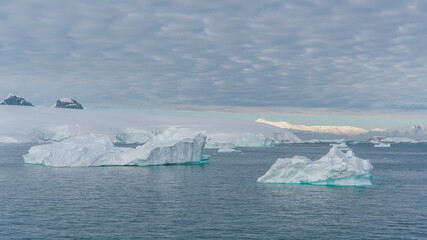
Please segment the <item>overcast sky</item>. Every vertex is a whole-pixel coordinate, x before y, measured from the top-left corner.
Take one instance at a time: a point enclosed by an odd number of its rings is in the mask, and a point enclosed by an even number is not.
[[[104,106],[130,108],[167,108],[248,111],[263,111],[318,112],[336,112],[397,113],[416,112],[425,114],[427,107],[427,1],[376,1],[370,0],[338,1],[250,1],[246,0],[206,1],[134,1],[60,0],[16,1],[0,0],[0,99],[11,91],[36,104],[51,105],[57,98],[67,96],[75,98],[87,106]]]

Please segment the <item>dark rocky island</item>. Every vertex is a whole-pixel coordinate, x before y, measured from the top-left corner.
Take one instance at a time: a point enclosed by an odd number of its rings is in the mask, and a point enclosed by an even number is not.
[[[25,99],[18,96],[14,94],[9,94],[4,100],[0,102],[0,105],[12,105],[29,106],[34,106],[34,105],[27,101]]]
[[[74,99],[66,98],[61,98],[57,100],[55,105],[53,106],[56,108],[61,108],[78,109],[83,109],[82,105],[75,100]]]

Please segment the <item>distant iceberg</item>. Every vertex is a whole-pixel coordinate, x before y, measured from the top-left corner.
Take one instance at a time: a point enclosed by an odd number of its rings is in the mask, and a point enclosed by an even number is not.
[[[388,148],[392,145],[389,143],[378,143],[374,145],[374,147],[383,148]]]
[[[330,144],[330,146],[334,146],[338,148],[348,148],[348,145],[344,142],[337,144]]]
[[[50,142],[54,142],[61,141],[65,139],[70,138],[74,136],[81,135],[81,131],[82,131],[78,126],[74,126],[63,125],[59,126],[43,127],[33,129],[33,141],[41,143]]]
[[[257,182],[264,183],[276,183],[299,184],[324,185],[357,186],[362,186],[371,185],[370,174],[373,167],[368,160],[362,159],[355,156],[352,151],[348,151],[345,153],[336,146],[332,146],[328,154],[327,154],[315,162],[305,157],[300,156],[296,156],[292,158],[279,158],[263,176],[258,178]]]
[[[237,147],[274,147],[276,142],[272,139],[268,138],[261,134],[247,134],[247,135],[237,139],[234,141],[234,145]]]
[[[313,139],[304,141],[302,142],[306,143],[342,143],[346,141],[345,139]]]
[[[217,152],[220,153],[240,153],[241,151],[242,150],[237,150],[233,148],[221,148],[220,150],[219,148]]]
[[[251,133],[241,134],[231,134],[221,133],[219,134],[214,134],[208,135],[209,137],[206,144],[206,149],[232,149],[236,147],[273,147],[277,144],[282,143],[296,143],[301,141],[299,139],[293,138],[294,134],[280,133],[274,133],[271,137],[267,137],[262,134],[255,134]]]
[[[149,141],[145,144],[136,148],[131,148],[115,147],[108,136],[92,134],[87,134],[69,138],[59,142],[30,147],[28,154],[24,155],[25,163],[57,167],[72,167],[95,166],[141,166],[190,163],[199,163],[207,159],[202,154],[206,136],[200,134],[188,136],[182,135],[175,135],[175,138],[169,138],[163,135]]]
[[[151,129],[151,131],[140,129],[127,128],[117,133],[115,137],[115,141],[118,142],[128,144],[144,144],[149,141],[155,136],[161,133],[160,132],[160,131],[155,129]]]
[[[343,143],[335,144],[329,144],[330,146],[334,146],[338,148],[342,151],[347,151],[351,150],[345,142],[341,142]]]

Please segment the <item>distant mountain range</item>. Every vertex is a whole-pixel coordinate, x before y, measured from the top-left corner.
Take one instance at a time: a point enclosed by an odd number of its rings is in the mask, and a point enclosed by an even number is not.
[[[0,105],[12,105],[29,106],[34,106],[34,105],[27,101],[25,99],[14,94],[9,94],[5,99],[0,102]]]
[[[375,131],[380,132],[385,130],[383,129],[376,129],[368,130],[361,128],[350,126],[329,126],[315,125],[311,126],[303,125],[297,125],[282,121],[278,122],[274,122],[261,118],[262,119],[257,119],[256,122],[264,123],[282,128],[303,131],[308,131],[322,133],[329,133],[339,135],[357,135],[367,133],[371,131]]]
[[[274,122],[263,119],[258,119],[257,122],[264,123],[286,129],[293,130],[294,134],[304,141],[315,139],[323,140],[328,139],[342,139],[360,141],[365,141],[375,137],[392,138],[407,138],[415,140],[427,140],[427,125],[423,124],[413,124],[415,125],[388,129],[376,129],[366,130],[366,129],[349,126],[316,126],[296,125],[281,121],[282,122]]]
[[[14,94],[10,93],[6,98],[1,101],[0,100],[0,105],[8,105],[27,106],[34,106],[33,104],[21,97]],[[59,108],[79,109],[83,109],[83,107],[80,103],[73,99],[69,98],[61,98],[56,101],[56,103],[52,107]]]

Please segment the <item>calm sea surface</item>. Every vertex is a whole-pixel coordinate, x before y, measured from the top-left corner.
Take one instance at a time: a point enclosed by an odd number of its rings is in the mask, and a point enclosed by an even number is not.
[[[31,145],[0,145],[0,239],[218,239],[427,239],[427,144],[397,144],[387,148],[374,148],[372,144],[349,145],[358,157],[369,159],[374,167],[371,187],[337,187],[298,185],[276,185],[256,183],[256,179],[264,174],[278,157],[289,157],[301,155],[316,159],[328,153],[329,144],[296,144],[267,148],[242,148],[242,153],[217,153],[206,150],[212,157],[209,164],[143,167],[56,168],[24,165],[23,156]]]

